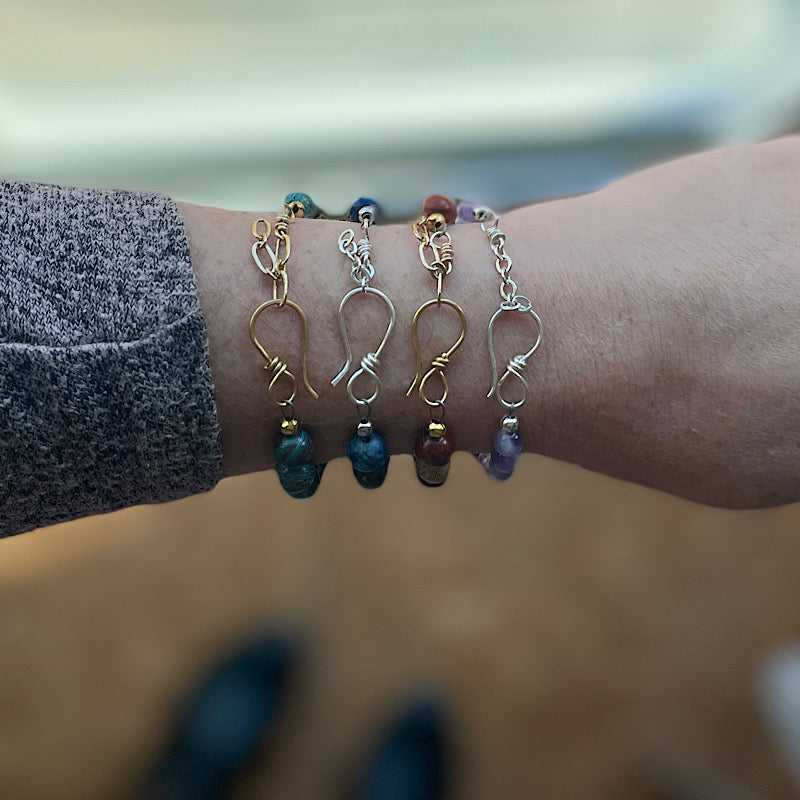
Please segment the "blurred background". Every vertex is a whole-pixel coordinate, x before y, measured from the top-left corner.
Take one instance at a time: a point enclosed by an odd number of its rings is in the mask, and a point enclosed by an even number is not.
[[[756,689],[765,657],[800,634],[798,507],[736,513],[710,509],[534,456],[523,456],[509,485],[491,485],[471,456],[457,453],[447,486],[433,493],[417,485],[410,458],[394,458],[382,492],[357,492],[346,460],[331,464],[317,496],[300,504],[283,495],[273,473],[230,479],[205,496],[88,519],[0,541],[0,796],[52,800],[122,797],[141,782],[165,745],[187,688],[237,643],[265,626],[301,632],[307,652],[282,734],[235,789],[235,798],[336,798],[394,707],[420,686],[439,692],[451,708],[452,768],[448,797],[466,800],[537,797],[631,800],[683,796],[681,787],[725,786],[719,797],[793,798],[790,763],[772,740]],[[641,167],[691,151],[774,136],[800,126],[800,3],[789,0],[473,0],[342,5],[323,2],[73,2],[0,0],[0,174],[16,179],[161,190],[178,199],[242,209],[275,208],[288,190],[308,191],[324,208],[345,209],[357,195],[374,195],[391,214],[411,216],[426,193],[481,199],[499,208],[592,190]]]
[[[791,0],[449,0],[363,3],[353,7],[317,0],[289,3],[230,0],[226,3],[95,0],[4,2],[1,6],[0,167],[6,175],[70,183],[156,188],[184,199],[246,209],[268,208],[290,189],[308,191],[323,207],[345,205],[360,194],[374,194],[395,214],[414,214],[422,196],[435,190],[505,206],[590,190],[648,163],[691,150],[770,136],[798,122],[800,6]]]

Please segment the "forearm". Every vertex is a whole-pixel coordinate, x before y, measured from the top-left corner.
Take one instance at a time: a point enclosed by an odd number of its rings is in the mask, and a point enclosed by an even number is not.
[[[274,214],[233,212],[182,205],[201,302],[208,321],[211,363],[222,430],[226,474],[234,474],[272,467],[272,442],[281,412],[267,397],[268,376],[262,369],[265,363],[249,338],[248,322],[255,307],[272,296],[272,282],[255,267],[251,255],[251,223],[258,217],[274,218]],[[291,298],[307,312],[310,330],[309,378],[320,397],[315,401],[300,383],[295,408],[304,426],[312,432],[318,457],[323,461],[343,456],[358,419],[357,410],[347,397],[344,380],[334,388],[329,383],[343,364],[345,353],[339,330],[338,307],[342,296],[355,286],[350,277],[350,262],[338,251],[337,238],[350,222],[297,219],[291,226],[292,254],[287,267]],[[411,225],[374,225],[370,232],[376,274],[371,284],[385,292],[396,306],[397,325],[380,357],[380,394],[371,411],[374,424],[383,432],[392,453],[410,453],[416,432],[427,419],[427,409],[416,394],[405,396],[416,369],[409,331],[415,309],[435,294],[435,282],[421,265]],[[468,335],[447,369],[451,392],[447,405],[447,422],[460,450],[483,450],[497,426],[501,408],[485,397],[491,382],[486,345],[486,325],[499,300],[498,281],[485,238],[477,225],[450,228],[456,241],[456,265],[445,283],[445,295],[462,304],[470,324]],[[378,343],[385,327],[386,312],[380,303],[353,303],[347,310],[355,361]],[[298,373],[300,333],[294,318],[287,314],[266,322],[264,330],[273,348]],[[427,328],[420,326],[423,344],[431,357],[446,348],[457,336],[454,316],[445,313],[437,318],[429,346]],[[533,426],[533,401],[529,413]]]
[[[544,343],[526,369],[532,395],[519,414],[527,449],[707,503],[736,506],[768,505],[798,500],[800,351],[794,325],[800,311],[800,232],[795,175],[800,167],[800,144],[797,139],[697,156],[649,170],[591,195],[520,209],[502,217],[517,281],[544,321]],[[250,224],[259,214],[221,211],[182,205],[201,301],[207,320],[228,475],[268,467],[278,411],[267,399],[263,361],[248,338],[247,321],[256,305],[271,295],[271,287],[250,259]],[[335,245],[347,223],[299,219],[292,228],[291,295],[307,311],[311,326],[310,375],[321,399],[298,395],[297,408],[314,437],[321,460],[342,456],[357,416],[342,387],[329,387],[344,358],[336,314],[340,297],[351,287],[347,262]],[[491,380],[485,328],[499,301],[498,282],[488,244],[478,226],[451,226],[456,261],[444,292],[463,306],[471,329],[448,369],[451,389],[446,418],[459,450],[486,450],[503,410],[485,395]],[[410,224],[373,227],[375,284],[397,304],[397,327],[381,358],[382,393],[372,412],[393,453],[410,451],[415,433],[428,417],[418,396],[404,397],[415,368],[408,329],[415,308],[433,295],[434,283],[419,262]],[[370,346],[381,309],[352,321],[356,340]],[[525,345],[525,330],[507,328],[501,351],[508,356]],[[449,344],[445,331],[435,333],[434,348]]]

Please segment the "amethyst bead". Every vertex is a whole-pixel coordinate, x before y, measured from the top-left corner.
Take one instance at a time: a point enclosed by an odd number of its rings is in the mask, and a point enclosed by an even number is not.
[[[511,476],[523,445],[523,438],[519,431],[510,432],[501,428],[496,433],[494,439],[494,446],[491,453],[476,454],[476,456],[491,478],[498,481],[505,481]]]
[[[458,211],[457,222],[462,223],[471,223],[475,222],[475,209],[473,203],[461,202],[458,207]]]

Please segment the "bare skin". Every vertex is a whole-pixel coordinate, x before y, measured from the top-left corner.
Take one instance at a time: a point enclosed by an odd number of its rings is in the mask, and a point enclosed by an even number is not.
[[[594,194],[518,209],[501,217],[516,280],[544,321],[544,344],[526,367],[532,395],[519,415],[526,449],[711,505],[734,508],[766,507],[800,500],[800,183],[800,137],[706,153],[645,170]],[[252,263],[250,225],[265,212],[245,213],[181,204],[209,334],[211,362],[223,435],[225,473],[232,475],[271,467],[271,443],[280,414],[267,399],[263,360],[248,338],[247,323],[254,308],[271,295],[271,283]],[[358,417],[341,384],[329,386],[344,359],[336,314],[339,300],[351,287],[348,263],[335,244],[348,223],[300,219],[291,227],[290,297],[304,307],[310,321],[310,378],[321,397],[315,401],[301,390],[295,406],[312,435],[321,461],[343,456]],[[448,369],[451,392],[445,419],[459,449],[475,452],[488,449],[503,410],[485,395],[491,383],[485,328],[499,301],[499,283],[487,242],[478,226],[451,226],[456,266],[445,282],[445,295],[462,304],[471,329]],[[409,223],[373,227],[375,286],[387,292],[397,307],[397,327],[381,358],[382,392],[373,409],[373,421],[384,433],[392,453],[408,453],[428,414],[418,396],[404,396],[415,370],[408,328],[416,306],[434,295],[436,285],[420,263]],[[276,314],[260,332],[266,345],[292,365],[298,364],[299,328],[295,320]],[[385,313],[378,303],[349,318],[356,357],[377,346]],[[426,361],[452,343],[457,326],[443,315],[421,333]],[[500,361],[526,349],[532,330],[521,318],[498,331]]]

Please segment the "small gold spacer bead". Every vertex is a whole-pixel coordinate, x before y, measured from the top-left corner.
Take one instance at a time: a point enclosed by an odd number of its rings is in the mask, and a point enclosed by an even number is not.
[[[293,418],[288,419],[283,419],[281,422],[280,430],[283,435],[287,436],[296,434],[298,431],[300,426],[298,420]]]
[[[431,231],[436,232],[443,231],[446,226],[446,220],[443,214],[438,212],[433,212],[426,217],[425,224],[426,228]]]
[[[305,215],[305,207],[303,203],[299,201],[292,201],[289,205],[290,210],[292,211],[295,217],[299,218],[303,218]]]
[[[432,438],[436,439],[440,439],[446,432],[446,428],[445,424],[441,422],[431,421],[428,425],[428,433]]]

